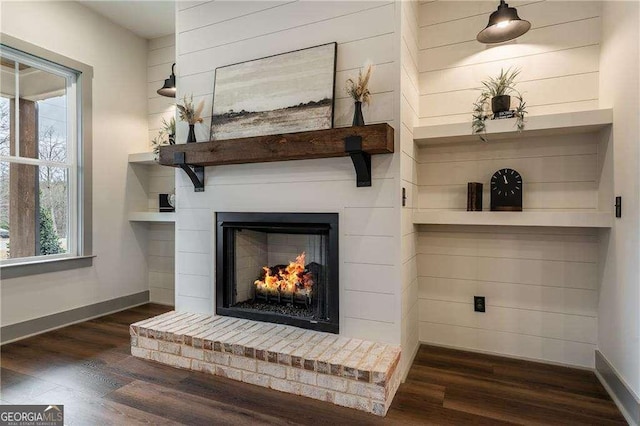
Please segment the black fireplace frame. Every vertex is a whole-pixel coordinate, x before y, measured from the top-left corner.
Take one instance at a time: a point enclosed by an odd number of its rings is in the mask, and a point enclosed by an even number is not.
[[[237,212],[217,212],[216,217],[216,314],[226,316],[297,326],[303,328],[334,333],[339,333],[339,254],[338,249],[339,229],[338,224],[340,216],[336,213],[259,213]],[[282,231],[304,233],[321,232],[327,236],[328,255],[327,260],[327,283],[324,296],[326,300],[326,320],[311,320],[272,313],[234,307],[229,306],[235,283],[235,247],[234,230],[248,228],[271,228],[275,232]]]

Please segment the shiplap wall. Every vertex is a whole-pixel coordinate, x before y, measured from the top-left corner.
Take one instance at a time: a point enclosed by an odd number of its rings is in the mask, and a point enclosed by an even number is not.
[[[175,114],[175,99],[158,95],[157,90],[164,84],[164,80],[170,76],[172,65],[175,61],[175,34],[148,40],[147,73],[147,82],[149,145],[151,150],[151,140],[156,137],[162,126],[161,121],[163,117],[167,121]],[[167,223],[150,223],[148,227],[148,261],[150,298],[151,302],[174,306],[174,296],[175,290],[174,281],[175,265],[174,242],[174,225]],[[173,192],[175,185],[175,174],[173,168],[152,165],[145,166],[148,177],[146,192],[148,199],[147,210],[157,212],[159,208],[158,194]]]
[[[466,210],[467,182],[480,182],[484,184],[483,207],[488,211],[490,204],[489,183],[494,172],[502,168],[513,168],[523,176],[523,208],[527,210],[597,210],[599,205],[600,177],[601,167],[598,153],[601,145],[599,134],[579,134],[573,135],[518,138],[514,140],[496,141],[487,143],[475,142],[459,144],[444,144],[424,146],[417,150],[418,170],[418,209],[439,209]]]
[[[172,69],[172,65],[175,61],[175,34],[165,36],[148,40],[147,69],[147,86],[149,134],[148,144],[151,148],[151,140],[155,138],[162,127],[162,119],[169,121],[174,116],[176,99],[158,95],[157,90],[163,86],[165,79],[169,78]]]
[[[420,341],[592,368],[597,334],[598,289],[600,276],[598,249],[600,235],[594,230],[582,229],[421,226],[418,233],[418,256]],[[471,121],[471,107],[481,80],[511,66],[522,67],[518,86],[524,93],[531,114],[597,108],[600,26],[600,4],[595,2],[510,2],[523,18],[532,21],[532,30],[514,42],[488,47],[475,41],[475,34],[486,25],[489,13],[496,9],[496,2],[435,1],[421,4],[419,17],[420,125]],[[523,205],[526,210],[598,210],[599,194],[603,193],[601,154],[606,147],[599,135],[586,134],[475,143],[432,145],[419,148],[416,153],[418,182],[417,209],[466,210],[466,182],[484,182],[484,209],[489,209],[488,185],[492,174],[500,168],[509,167],[519,170],[525,183]],[[481,315],[473,311],[473,295],[486,296],[487,312]]]
[[[337,212],[340,216],[340,331],[343,335],[400,344],[401,324],[400,206],[399,155],[375,155],[372,159],[373,182],[370,188],[356,188],[353,166],[349,158],[341,158],[224,166],[207,168],[205,193],[196,193],[184,173],[176,173],[177,204],[176,241],[176,309],[197,312],[214,312],[214,214],[221,211],[304,212]],[[208,139],[214,72],[216,67],[335,41],[338,45],[335,126],[351,125],[354,104],[344,93],[345,78],[357,75],[358,70],[367,60],[376,67],[369,86],[373,93],[371,106],[363,110],[366,123],[387,122],[397,129],[399,109],[395,100],[399,97],[398,58],[395,29],[397,5],[392,2],[317,2],[218,1],[199,3],[177,3],[177,63],[179,96],[193,93],[195,102],[205,99],[205,123],[196,127],[197,140]],[[186,126],[178,125],[178,142],[186,138]]]
[[[417,168],[415,144],[413,140],[413,128],[419,123],[419,85],[418,60],[418,26],[419,3],[415,1],[405,1],[401,3],[400,36],[400,83],[401,87],[400,110],[401,123],[400,127],[401,175],[401,186],[405,189],[406,203],[402,210],[401,218],[402,252],[402,339],[403,356],[401,360],[403,371],[407,371],[418,348],[418,285],[416,252],[417,240],[417,234],[412,218],[413,211],[416,206],[415,198],[418,194],[417,185]]]
[[[150,223],[148,235],[148,258],[150,298],[151,302],[174,306],[175,282],[174,224],[170,223]],[[175,185],[175,171],[169,167],[148,165],[149,179],[147,192],[148,196],[148,210],[156,212],[159,210],[159,193],[173,193]]]
[[[500,227],[455,227],[423,226],[420,231],[418,250],[420,329],[420,340],[444,345],[593,368],[597,334],[598,285],[600,277],[598,264],[599,236],[596,231],[564,228],[527,229],[508,230]],[[473,306],[473,295],[486,297],[486,314],[474,313]]]
[[[496,1],[435,1],[422,4],[420,8],[419,53],[420,89],[420,122],[424,125],[471,121],[472,104],[479,94],[480,81],[500,72],[500,68],[521,67],[517,88],[524,94],[530,115],[598,108],[598,79],[601,24],[601,2],[579,1],[514,1],[509,4],[516,7],[521,18],[532,22],[531,30],[516,40],[495,46],[483,45],[475,40],[476,33],[486,25],[489,14],[496,9]]]
[[[174,243],[175,239],[174,225],[170,223],[150,223],[148,226],[148,258],[150,302],[173,306],[175,294],[174,280],[175,268],[175,257],[174,253],[175,247]]]

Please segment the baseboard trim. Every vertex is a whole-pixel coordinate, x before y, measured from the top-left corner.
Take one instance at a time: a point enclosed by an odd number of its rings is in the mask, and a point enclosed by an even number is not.
[[[84,321],[120,311],[144,304],[149,303],[149,290],[105,301],[34,319],[5,326],[0,328],[0,344],[8,343]]]
[[[596,375],[611,397],[614,401],[629,424],[635,426],[640,425],[640,400],[627,385],[612,365],[600,351],[596,349],[595,354]]]

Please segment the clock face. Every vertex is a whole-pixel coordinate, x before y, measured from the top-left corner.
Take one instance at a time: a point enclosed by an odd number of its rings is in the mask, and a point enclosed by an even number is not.
[[[523,180],[520,174],[515,170],[507,168],[503,168],[495,172],[491,179],[491,211],[522,211],[523,187]]]
[[[491,179],[491,192],[492,198],[500,199],[501,198],[505,199],[521,197],[522,191],[522,177],[516,170],[505,168],[495,172]]]

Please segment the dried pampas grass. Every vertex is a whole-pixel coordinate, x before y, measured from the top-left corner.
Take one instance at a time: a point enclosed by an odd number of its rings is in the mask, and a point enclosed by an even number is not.
[[[186,94],[183,99],[183,104],[177,104],[176,106],[178,110],[179,117],[181,121],[184,121],[191,125],[198,123],[202,123],[203,121],[202,117],[201,117],[204,106],[204,100],[201,100],[195,108],[193,102],[193,96],[192,94],[188,100]]]
[[[363,70],[361,68],[359,71],[357,82],[350,78],[346,80],[346,90],[347,94],[353,98],[357,102],[362,102],[369,105],[371,94],[368,87],[369,80],[372,72],[372,66],[369,64],[363,74]]]

